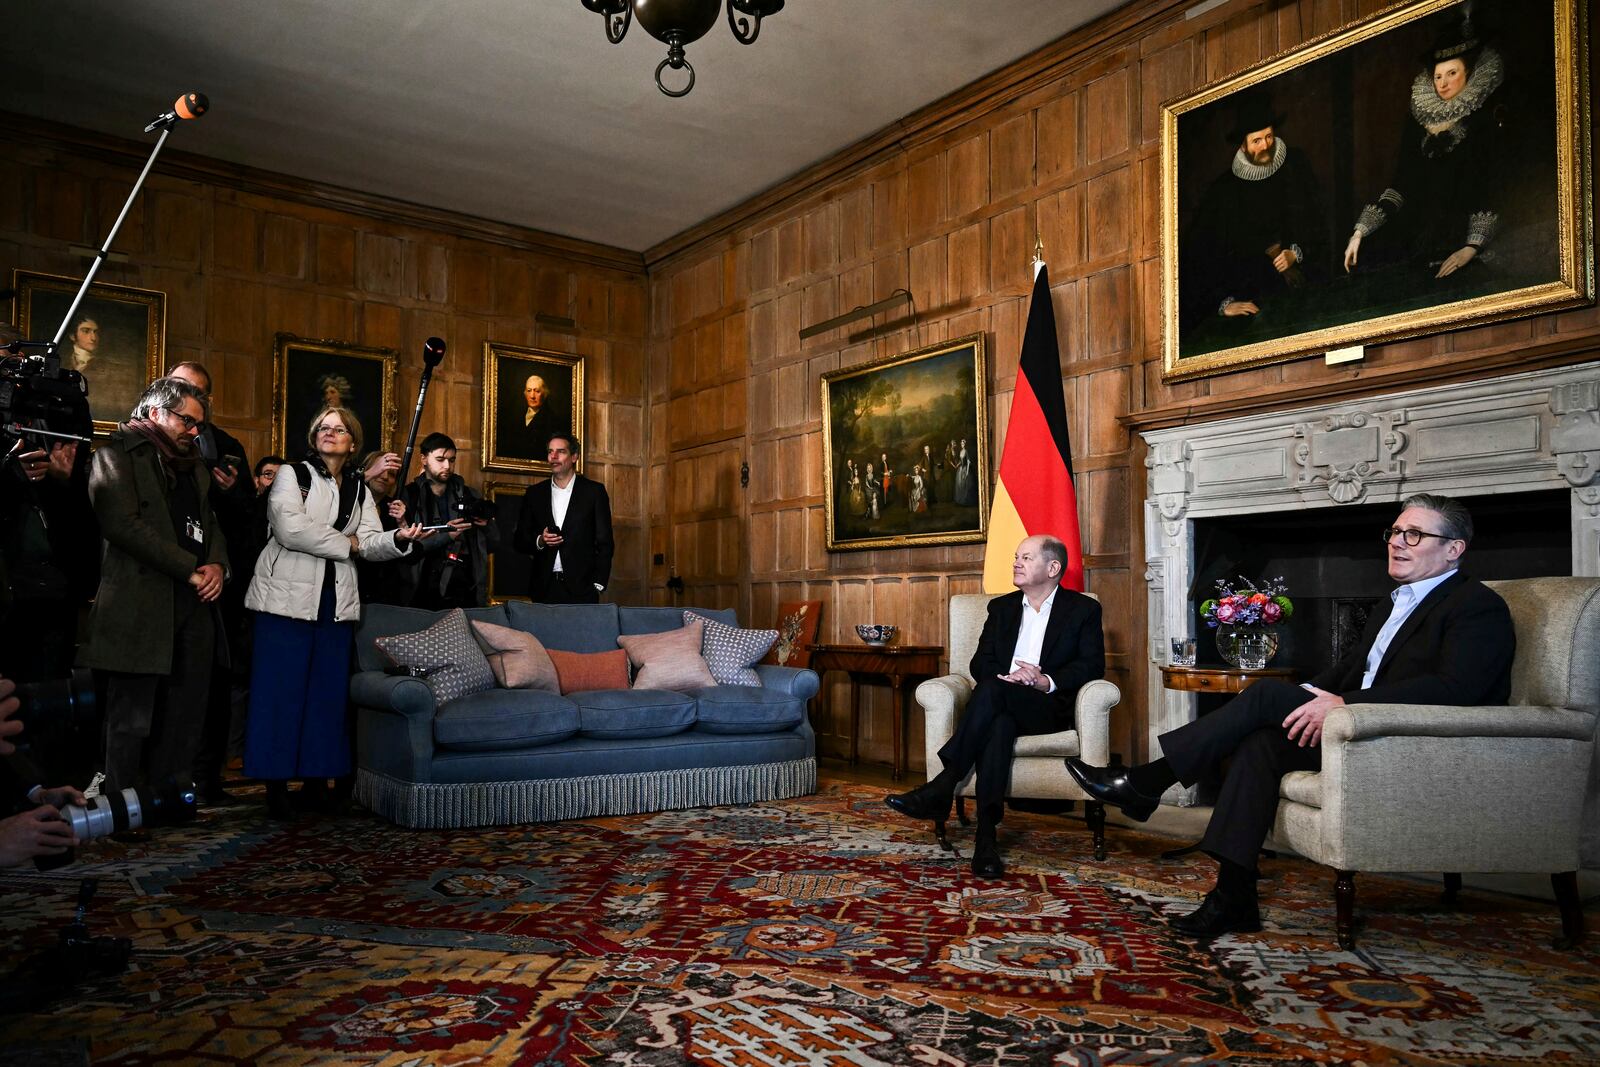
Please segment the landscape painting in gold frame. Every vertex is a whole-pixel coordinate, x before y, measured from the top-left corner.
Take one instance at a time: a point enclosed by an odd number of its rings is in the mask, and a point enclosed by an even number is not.
[[[1172,382],[1345,348],[1521,316],[1586,302],[1594,295],[1585,5],[1574,0],[1475,0],[1469,5],[1459,0],[1417,0],[1395,6],[1164,106],[1161,115],[1161,191],[1163,375]]]

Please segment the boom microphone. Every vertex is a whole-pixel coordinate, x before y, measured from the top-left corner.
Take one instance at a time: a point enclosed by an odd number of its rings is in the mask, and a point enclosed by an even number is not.
[[[410,465],[418,433],[426,395],[434,368],[442,361],[446,353],[446,342],[438,337],[429,337],[424,344],[423,353],[424,366],[420,380],[418,396],[408,437],[404,448],[397,486],[403,488],[407,483]]]
[[[436,337],[429,337],[424,345],[423,358],[426,365],[430,367],[437,366],[443,359],[446,353],[446,344],[443,339]]]
[[[180,120],[192,120],[205,113],[209,106],[209,101],[205,94],[198,92],[191,92],[178,97],[171,110],[159,116],[146,126],[144,132],[148,133],[158,129],[170,127]]]

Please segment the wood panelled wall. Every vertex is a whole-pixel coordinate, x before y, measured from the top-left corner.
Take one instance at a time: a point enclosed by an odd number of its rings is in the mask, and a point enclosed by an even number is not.
[[[1372,348],[1363,363],[1332,369],[1316,358],[1169,387],[1161,379],[1159,299],[1159,120],[1161,103],[1387,6],[1388,0],[1240,0],[1186,18],[1187,4],[1153,0],[1133,4],[925,110],[651,253],[649,515],[651,548],[669,562],[651,570],[657,588],[673,565],[688,584],[684,602],[738,607],[743,618],[769,624],[779,600],[806,597],[825,601],[821,640],[855,642],[855,622],[896,622],[906,643],[945,644],[949,595],[981,589],[982,546],[839,553],[825,552],[820,374],[980,330],[988,336],[991,453],[997,466],[1013,391],[1036,232],[1049,262],[1090,586],[1105,603],[1109,676],[1124,692],[1113,721],[1112,748],[1131,759],[1143,756],[1147,670],[1142,529],[1145,460],[1134,429],[1343,395],[1375,394],[1442,377],[1484,376],[1547,361],[1592,359],[1600,318],[1592,308]],[[801,343],[799,328],[884,297],[902,286],[915,296],[917,322],[857,341],[862,322]],[[889,760],[888,700],[878,692],[861,728],[863,758]],[[822,752],[844,752],[844,684],[834,679],[834,711],[818,722]],[[921,765],[921,713],[912,713],[912,766]],[[748,489],[738,484],[741,461],[751,467]]]
[[[584,355],[589,396],[585,471],[609,485],[619,546],[612,591],[624,603],[644,599],[645,346],[648,295],[641,257],[625,253],[350,194],[341,195],[355,210],[329,206],[316,188],[274,178],[284,193],[258,193],[261,175],[181,157],[151,177],[113,245],[128,261],[107,263],[96,280],[163,291],[166,295],[166,362],[197,360],[213,371],[216,419],[245,443],[252,461],[268,452],[271,438],[274,336],[278,331],[399,350],[396,422],[377,434],[368,426],[368,446],[403,447],[419,385],[422,341],[433,334],[447,339],[450,353],[434,374],[420,432],[445,431],[459,444],[460,471],[469,482],[532,483],[530,476],[480,471],[483,345],[487,339]],[[7,287],[14,268],[81,278],[90,263],[67,246],[99,246],[126,197],[146,149],[17,121],[0,128],[0,271]],[[538,313],[573,319],[577,332],[549,331],[534,322]]]

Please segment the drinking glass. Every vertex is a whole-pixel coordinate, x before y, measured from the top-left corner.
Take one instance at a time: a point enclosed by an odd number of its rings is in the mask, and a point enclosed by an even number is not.
[[[1260,670],[1265,668],[1270,655],[1269,638],[1263,633],[1248,633],[1238,637],[1239,666],[1245,670]]]
[[[1171,665],[1182,667],[1192,667],[1196,664],[1197,654],[1196,639],[1192,637],[1175,638],[1170,639],[1171,653]]]

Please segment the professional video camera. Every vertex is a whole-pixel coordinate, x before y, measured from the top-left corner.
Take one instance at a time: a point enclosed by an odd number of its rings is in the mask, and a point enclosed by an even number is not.
[[[20,436],[31,436],[46,440],[66,437],[87,440],[82,434],[90,425],[87,382],[77,371],[60,367],[58,360],[38,355],[22,356],[18,353],[31,343],[15,342],[0,348],[0,454],[8,454]]]
[[[459,501],[456,505],[456,518],[468,520],[476,520],[480,519],[492,521],[497,516],[498,507],[494,501],[484,498]]]

